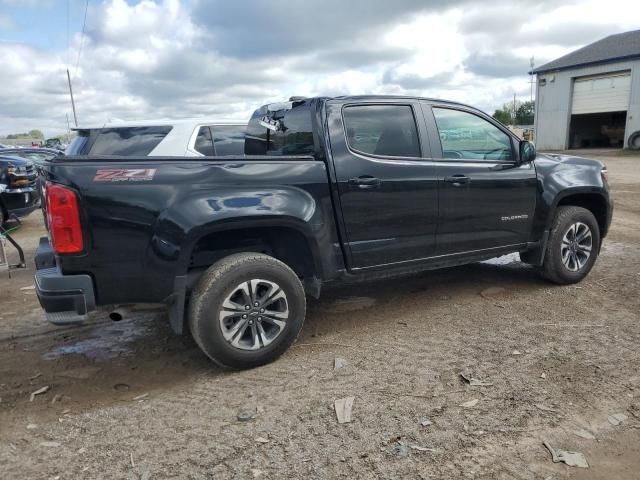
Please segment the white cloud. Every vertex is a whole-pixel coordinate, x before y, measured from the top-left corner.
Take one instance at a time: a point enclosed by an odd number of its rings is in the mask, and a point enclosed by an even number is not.
[[[0,92],[0,134],[39,128],[50,134],[63,132],[70,109],[66,81],[67,58],[73,60],[71,67],[80,123],[96,125],[107,120],[178,117],[204,115],[245,120],[256,106],[293,95],[384,94],[406,94],[439,97],[461,101],[491,110],[512,99],[514,91],[522,100],[529,97],[528,69],[530,56],[534,55],[538,65],[612,33],[637,28],[638,20],[631,15],[635,2],[578,0],[559,6],[551,0],[482,2],[467,0],[432,2],[398,0],[391,8],[386,0],[350,1],[338,18],[331,8],[346,4],[339,0],[310,3],[293,9],[287,0],[254,3],[214,1],[144,0],[131,4],[124,0],[104,0],[90,6],[85,39],[75,33],[68,51],[48,52],[9,42],[0,47],[0,63],[3,67],[3,88]],[[0,4],[14,8],[23,3],[13,0],[0,0]],[[77,72],[74,63],[82,42],[82,54]],[[4,13],[0,15],[0,27],[12,18]],[[36,6],[47,0],[30,0],[29,4]]]

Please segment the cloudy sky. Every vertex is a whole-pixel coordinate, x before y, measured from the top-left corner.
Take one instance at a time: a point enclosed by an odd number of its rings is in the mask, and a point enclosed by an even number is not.
[[[39,127],[49,136],[65,131],[67,113],[71,117],[65,70],[70,68],[80,124],[96,124],[111,120],[205,116],[227,119],[246,119],[256,106],[295,95],[402,94],[438,97],[469,103],[491,112],[516,94],[520,100],[529,100],[529,58],[534,55],[537,66],[609,34],[640,28],[637,0],[577,0],[561,2],[548,0],[447,1],[433,0],[90,0],[83,34],[85,0],[0,0],[0,135]]]

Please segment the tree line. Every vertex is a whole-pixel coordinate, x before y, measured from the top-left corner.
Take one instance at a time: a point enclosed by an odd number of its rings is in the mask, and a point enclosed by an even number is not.
[[[502,108],[495,110],[493,117],[497,120],[506,125],[534,125],[534,102],[530,101],[520,102],[522,101],[515,101],[515,112],[513,103],[505,103]]]

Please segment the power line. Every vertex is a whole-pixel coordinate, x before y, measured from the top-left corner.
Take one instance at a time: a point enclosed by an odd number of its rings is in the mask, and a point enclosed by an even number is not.
[[[79,48],[77,58],[74,75],[74,77],[77,76],[81,54],[83,46],[85,36],[85,32],[87,16],[89,0],[85,0],[85,7],[83,23]]]

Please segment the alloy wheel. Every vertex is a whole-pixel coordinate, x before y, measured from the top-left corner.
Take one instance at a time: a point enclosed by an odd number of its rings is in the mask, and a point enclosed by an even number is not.
[[[289,308],[286,294],[278,284],[264,279],[253,279],[237,285],[225,299],[219,314],[219,323],[225,340],[234,347],[243,350],[258,350],[271,344],[284,330],[289,316]]]
[[[584,267],[591,255],[593,244],[593,239],[591,230],[588,225],[581,222],[577,222],[571,225],[563,237],[561,247],[561,255],[562,261],[565,267],[572,272],[576,272]]]

